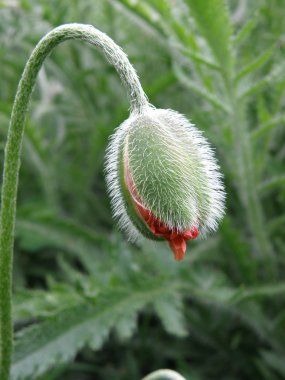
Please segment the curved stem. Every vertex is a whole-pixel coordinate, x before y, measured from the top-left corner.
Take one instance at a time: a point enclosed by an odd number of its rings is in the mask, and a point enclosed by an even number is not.
[[[42,38],[32,53],[27,63],[20,81],[14,103],[8,133],[8,137],[5,152],[4,169],[2,191],[0,225],[0,380],[8,380],[12,351],[12,324],[11,307],[12,285],[12,269],[14,234],[18,180],[20,164],[20,158],[25,119],[32,91],[39,71],[45,59],[54,47],[65,40],[76,39],[85,41],[101,49],[110,63],[115,67],[128,92],[130,100],[130,111],[135,112],[141,112],[143,108],[147,106],[148,102],[135,71],[124,52],[109,37],[92,26],[80,24],[66,24],[56,28]]]
[[[163,370],[158,370],[150,374],[142,379],[143,380],[186,380],[186,379],[176,372],[168,369],[161,369]]]

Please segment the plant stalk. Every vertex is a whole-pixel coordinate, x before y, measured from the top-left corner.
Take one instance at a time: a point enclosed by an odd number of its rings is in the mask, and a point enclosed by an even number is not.
[[[255,249],[256,256],[261,258],[267,264],[267,268],[273,280],[276,278],[276,268],[274,268],[274,257],[273,249],[270,243],[263,211],[258,194],[258,187],[256,183],[256,174],[254,170],[250,135],[245,121],[243,117],[244,114],[243,105],[237,100],[233,84],[231,84],[229,90],[229,96],[231,104],[231,113],[233,130],[234,144],[234,152],[237,165],[237,184],[241,202],[248,220],[249,230],[251,234],[250,239],[252,242]]]
[[[31,95],[34,87],[37,75],[45,59],[55,46],[66,40],[73,39],[85,41],[101,49],[108,60],[116,69],[129,95],[131,112],[139,112],[149,104],[141,86],[137,75],[124,52],[109,37],[92,26],[80,24],[66,24],[56,28],[43,37],[33,51],[26,65],[18,87],[12,111],[5,150],[0,222],[0,380],[9,380],[13,341],[12,316],[12,276],[14,235],[19,171],[20,167],[20,159],[25,120]]]

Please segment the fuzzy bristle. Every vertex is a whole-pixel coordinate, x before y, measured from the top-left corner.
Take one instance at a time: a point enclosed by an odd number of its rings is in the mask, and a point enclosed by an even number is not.
[[[118,219],[120,227],[126,231],[130,240],[138,239],[140,233],[128,215],[120,180],[119,157],[126,144],[128,144],[128,157],[130,168],[135,185],[146,207],[169,227],[182,232],[191,228],[199,228],[200,235],[204,235],[208,232],[216,230],[219,221],[224,213],[225,194],[220,171],[212,148],[199,130],[186,119],[183,115],[171,110],[154,109],[149,107],[142,114],[134,114],[119,127],[111,139],[107,151],[106,175],[108,190],[110,195],[114,217]]]

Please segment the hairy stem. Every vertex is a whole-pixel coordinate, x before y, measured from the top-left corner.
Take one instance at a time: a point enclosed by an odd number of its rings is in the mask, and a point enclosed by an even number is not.
[[[13,251],[16,205],[21,150],[25,119],[30,99],[37,75],[45,59],[55,46],[66,40],[73,39],[83,40],[101,49],[110,63],[115,67],[129,94],[131,111],[140,112],[148,103],[136,73],[123,51],[109,37],[92,26],[80,24],[67,24],[56,28],[42,38],[32,53],[27,63],[20,81],[14,103],[8,133],[8,137],[5,150],[4,169],[2,191],[0,223],[0,380],[8,380],[10,368],[12,351],[12,323],[11,308]]]

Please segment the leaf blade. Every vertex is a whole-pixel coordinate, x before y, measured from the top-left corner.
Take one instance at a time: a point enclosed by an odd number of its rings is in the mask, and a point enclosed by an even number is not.
[[[231,46],[231,40],[232,30],[230,18],[226,7],[224,1],[220,0],[186,0],[192,14],[196,21],[201,32],[207,41],[214,55],[221,67],[225,75],[230,78],[233,64],[233,56]]]

